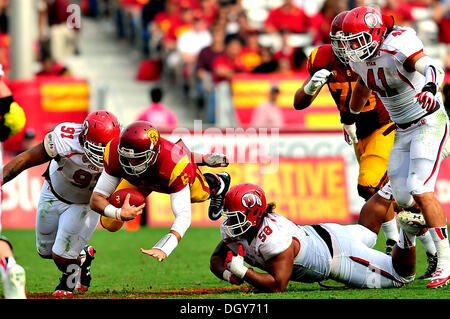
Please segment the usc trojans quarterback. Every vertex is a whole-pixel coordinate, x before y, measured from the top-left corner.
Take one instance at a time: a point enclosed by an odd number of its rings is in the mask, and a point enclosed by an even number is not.
[[[90,203],[92,209],[103,215],[101,219],[102,225],[106,228],[113,231],[119,229],[124,221],[133,219],[141,213],[145,203],[137,207],[129,205],[128,194],[121,208],[117,208],[108,202],[108,197],[116,191],[125,188],[137,188],[146,198],[152,191],[170,194],[172,210],[175,216],[175,220],[168,234],[148,250],[141,249],[142,253],[150,255],[161,261],[169,256],[190,226],[191,220],[191,203],[202,202],[211,199],[208,215],[210,219],[215,220],[221,217],[223,198],[230,185],[230,177],[228,173],[224,172],[218,174],[208,173],[202,174],[197,164],[217,167],[228,165],[226,156],[218,154],[209,154],[205,157],[199,154],[191,153],[181,140],[176,143],[171,142],[160,136],[158,131],[151,123],[144,121],[137,121],[124,128],[120,136],[112,140],[106,147],[104,155],[104,169],[93,192]]]

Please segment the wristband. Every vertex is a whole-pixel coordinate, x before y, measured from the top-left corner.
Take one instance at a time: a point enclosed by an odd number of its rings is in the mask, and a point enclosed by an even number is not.
[[[121,211],[121,208],[117,208],[111,204],[110,204],[106,206],[104,210],[104,215],[107,217],[113,218],[118,220],[122,220],[120,215]]]
[[[350,113],[356,115],[360,114],[361,111],[355,111],[351,108],[349,106]]]
[[[153,247],[154,249],[158,249],[162,251],[166,254],[166,257],[168,257],[176,247],[178,244],[178,240],[176,236],[172,233],[168,233],[156,243]]]

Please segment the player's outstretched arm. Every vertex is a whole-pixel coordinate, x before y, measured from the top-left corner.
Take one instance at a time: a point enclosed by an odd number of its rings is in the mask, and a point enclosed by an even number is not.
[[[333,73],[326,69],[322,69],[307,78],[303,84],[302,87],[297,90],[294,96],[294,101],[293,105],[296,110],[301,110],[307,108],[314,100],[319,93],[323,85],[327,82],[329,77],[333,76]]]
[[[350,110],[351,113],[355,114],[359,114],[364,106],[367,102],[370,96],[371,92],[372,91],[368,88],[360,77],[358,77],[358,79],[352,92],[352,93],[349,106]]]
[[[238,285],[242,284],[244,281],[233,274],[224,266],[227,253],[229,250],[224,242],[221,240],[215,249],[210,258],[210,269],[213,274],[220,279],[229,282],[233,284]]]
[[[44,163],[49,161],[51,158],[46,151],[43,143],[41,143],[21,153],[14,158],[6,164],[3,168],[2,176],[2,180],[3,184],[4,184],[13,179],[23,171],[31,167],[37,166]]]
[[[286,288],[292,273],[294,259],[299,249],[299,245],[297,241],[293,240],[290,246],[283,252],[267,261],[266,263],[267,273],[260,273],[244,266],[244,261],[242,247],[240,245],[238,256],[235,256],[229,251],[225,262],[226,268],[233,274],[239,278],[244,280],[253,286],[263,291],[274,292],[283,292]]]
[[[160,262],[167,258],[177,246],[191,224],[191,199],[190,201],[191,194],[189,185],[186,185],[185,187],[177,192],[171,193],[171,205],[175,220],[169,233],[167,234],[150,249],[146,250],[141,248],[141,252],[150,256],[157,258],[159,262]]]

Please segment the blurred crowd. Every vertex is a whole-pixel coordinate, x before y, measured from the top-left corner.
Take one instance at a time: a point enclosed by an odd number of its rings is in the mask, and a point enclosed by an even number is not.
[[[197,117],[212,124],[216,123],[217,101],[225,101],[224,96],[217,97],[218,87],[225,88],[218,91],[231,93],[230,81],[237,74],[247,73],[287,75],[306,71],[306,59],[315,46],[329,42],[330,24],[337,13],[363,5],[376,5],[385,14],[393,15],[397,24],[414,27],[425,44],[427,54],[440,61],[450,72],[450,0],[148,0],[37,0],[36,4],[39,15],[37,33],[36,59],[39,63],[38,76],[70,76],[70,71],[61,63],[67,55],[79,54],[78,41],[79,26],[68,27],[67,23],[72,13],[67,9],[70,4],[80,5],[83,16],[110,22],[120,42],[129,43],[139,50],[143,61],[138,71],[137,79],[170,83],[165,95],[175,88],[183,92],[186,101],[192,105]],[[9,0],[0,0],[0,62],[8,69],[8,11]],[[273,92],[267,92],[268,100]]]
[[[355,0],[174,0],[85,0],[85,14],[95,17],[109,17],[114,23],[117,35],[120,39],[131,42],[138,47],[144,58],[153,62],[149,67],[157,68],[157,73],[167,77],[171,83],[179,85],[188,99],[196,106],[198,116],[211,123],[215,123],[216,89],[219,83],[229,82],[234,75],[241,73],[276,74],[291,74],[297,72],[304,72],[307,58],[313,47],[330,41],[329,36],[330,25],[335,15],[342,11],[361,5],[377,5],[383,13],[393,15],[397,24],[414,27],[424,41],[425,46],[435,49],[431,55],[440,59],[445,67],[450,71],[450,0],[378,0],[373,1]]]

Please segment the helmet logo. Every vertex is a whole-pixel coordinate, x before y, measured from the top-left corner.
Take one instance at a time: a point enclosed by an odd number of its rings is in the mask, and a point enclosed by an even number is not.
[[[379,16],[376,14],[372,12],[368,12],[364,17],[364,21],[367,26],[372,29],[373,28],[378,24],[382,24],[382,22]]]
[[[89,129],[89,121],[87,120],[86,119],[83,123],[83,134],[85,137],[88,133]]]
[[[260,198],[254,194],[252,193],[247,193],[242,196],[242,205],[247,208],[251,208],[255,206],[255,205],[262,206],[262,202]]]
[[[151,129],[147,134],[148,138],[153,142],[153,145],[156,145],[159,139],[159,135],[157,131],[155,129]]]

